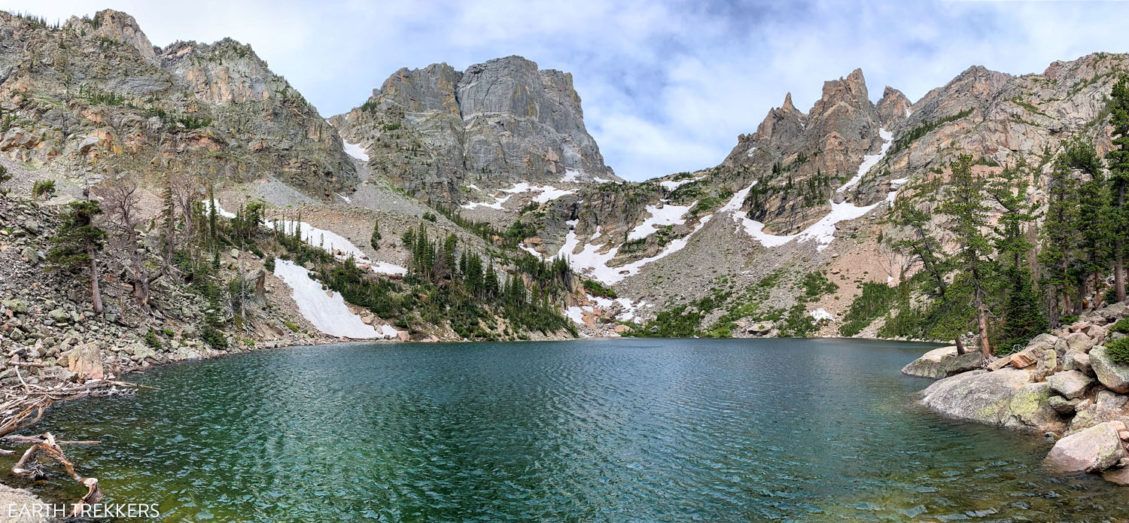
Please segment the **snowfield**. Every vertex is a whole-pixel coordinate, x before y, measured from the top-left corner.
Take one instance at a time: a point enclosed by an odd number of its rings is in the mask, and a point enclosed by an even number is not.
[[[824,308],[818,308],[809,312],[810,317],[817,321],[833,321],[834,317],[831,313]]]
[[[694,202],[688,206],[680,206],[667,204],[660,208],[658,206],[648,205],[646,209],[650,216],[642,223],[629,232],[627,236],[628,240],[634,240],[646,238],[657,231],[658,227],[672,225],[681,225],[685,223],[684,215],[698,202]]]
[[[677,180],[666,180],[658,183],[659,185],[669,191],[673,191],[679,187],[690,183],[698,181],[704,178],[704,176],[699,176]]]
[[[356,159],[366,162],[370,159],[364,147],[359,144],[351,143],[343,140],[343,149],[346,154]]]
[[[527,182],[520,182],[515,184],[510,188],[501,190],[501,194],[496,196],[494,202],[472,202],[461,205],[462,208],[469,209],[474,209],[480,207],[484,207],[499,210],[503,210],[503,206],[513,195],[518,194],[536,192],[540,193],[532,200],[538,203],[546,203],[569,194],[573,194],[574,191],[562,189],[558,189],[552,186],[546,186],[532,185]]]
[[[651,257],[641,259],[619,267],[612,267],[607,264],[618,254],[619,247],[613,247],[604,252],[600,252],[601,246],[586,244],[579,254],[574,252],[579,245],[579,240],[575,231],[576,220],[569,221],[570,229],[565,242],[558,253],[557,257],[564,257],[575,271],[585,274],[606,284],[615,284],[630,276],[636,274],[645,266],[679,251],[687,245],[692,236],[702,229],[711,219],[713,215],[703,217],[693,231],[681,238],[669,242],[662,251]]]
[[[379,330],[363,322],[361,318],[350,310],[341,295],[334,291],[323,290],[320,283],[310,278],[308,270],[288,260],[278,259],[275,263],[274,274],[292,289],[292,295],[301,314],[321,332],[334,336],[356,339],[392,338],[397,336],[397,331],[386,324]]]
[[[573,169],[567,169],[561,179],[561,183],[575,183],[579,182],[582,175],[580,171]]]
[[[864,158],[857,171],[855,176],[850,179],[837,189],[836,192],[840,193],[857,184],[863,177],[867,173],[884,158],[892,144],[893,137],[892,133],[884,129],[879,129],[879,135],[883,142],[878,153],[873,155],[864,155]]]
[[[265,219],[264,224],[267,228],[274,229],[276,225],[287,234],[293,234],[296,226],[300,225],[302,240],[309,245],[323,249],[342,261],[350,257],[361,267],[368,267],[376,273],[385,275],[400,276],[406,275],[407,269],[398,265],[387,262],[374,262],[359,248],[346,238],[331,231],[315,227],[308,223],[289,220],[279,220]],[[217,203],[217,215],[230,219],[236,218],[236,214],[225,210]],[[205,210],[209,207],[209,201],[204,201]]]
[[[750,219],[739,211],[746,197],[758,181],[754,181],[750,186],[735,194],[718,212],[730,212],[733,220],[750,236],[766,247],[778,247],[793,241],[805,242],[813,240],[817,242],[817,251],[823,251],[834,239],[838,223],[857,219],[867,214],[883,202],[880,202],[866,206],[858,206],[849,202],[835,203],[833,199],[829,201],[832,211],[815,223],[798,233],[791,235],[775,235],[764,232],[765,225],[758,221]],[[838,188],[835,193],[840,193],[859,182],[863,177],[885,157],[893,140],[893,134],[880,128],[879,135],[883,141],[879,153],[865,156],[855,176]],[[896,197],[897,190],[909,180],[904,178],[891,181],[891,191],[884,201],[892,205]]]

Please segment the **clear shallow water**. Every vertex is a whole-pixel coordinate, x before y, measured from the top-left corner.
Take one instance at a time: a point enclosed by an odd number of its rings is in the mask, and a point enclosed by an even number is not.
[[[70,439],[101,439],[102,446],[68,450],[82,471],[99,477],[111,502],[156,502],[169,520],[334,520],[379,519],[764,520],[1046,519],[1098,520],[1129,515],[1129,494],[1094,477],[1052,478],[1037,469],[1048,445],[1033,437],[940,419],[913,406],[913,394],[929,381],[900,376],[898,369],[926,349],[919,345],[861,341],[763,340],[621,340],[507,344],[329,346],[268,351],[157,369],[130,378],[159,388],[131,397],[74,402],[56,409],[40,427]],[[72,499],[82,494],[65,482],[36,485],[43,492]]]

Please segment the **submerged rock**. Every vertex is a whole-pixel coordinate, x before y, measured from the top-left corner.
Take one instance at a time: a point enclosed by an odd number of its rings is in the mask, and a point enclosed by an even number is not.
[[[1121,365],[1114,363],[1108,354],[1105,346],[1097,346],[1089,352],[1091,366],[1101,384],[1113,391],[1124,394],[1129,392],[1129,366]]]
[[[1123,424],[1116,422],[1105,422],[1066,437],[1058,441],[1047,456],[1044,462],[1049,469],[1062,473],[1097,472],[1112,467],[1127,455],[1118,434],[1119,428],[1124,428]]]
[[[1033,373],[1024,370],[1005,368],[994,372],[978,370],[955,375],[935,382],[923,392],[923,404],[935,412],[949,417],[1031,432],[1061,432],[1065,426],[1049,400],[1052,395],[1051,386],[1047,383],[1032,383]]]
[[[929,351],[917,359],[903,367],[901,371],[905,375],[937,379],[979,368],[983,361],[982,355],[977,351],[971,351],[959,355],[955,346],[946,346]]]

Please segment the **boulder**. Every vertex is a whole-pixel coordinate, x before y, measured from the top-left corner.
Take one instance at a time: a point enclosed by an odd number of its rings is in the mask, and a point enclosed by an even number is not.
[[[1086,353],[1094,346],[1095,342],[1090,336],[1082,332],[1075,332],[1068,335],[1064,338],[1066,342],[1069,351]]]
[[[1127,455],[1118,434],[1118,428],[1115,422],[1105,422],[1058,440],[1044,461],[1045,465],[1052,470],[1062,473],[1097,472],[1110,468]]]
[[[1108,470],[1103,473],[1102,477],[1107,481],[1123,486],[1129,486],[1129,467],[1123,467],[1121,468]]]
[[[1092,374],[1090,355],[1086,353],[1068,352],[1064,359],[1063,370],[1077,370],[1086,374]]]
[[[1106,390],[1098,390],[1092,401],[1088,399],[1080,401],[1075,408],[1076,413],[1069,426],[1066,434],[1071,434],[1108,421],[1124,421],[1129,420],[1129,412],[1126,408],[1129,403],[1129,398],[1123,395],[1116,394]]]
[[[1022,352],[1032,351],[1033,352],[1040,352],[1047,349],[1054,349],[1055,346],[1059,339],[1059,338],[1051,334],[1043,333],[1030,340]]]
[[[73,372],[79,381],[93,380],[99,380],[104,379],[104,370],[100,350],[97,344],[93,343],[87,343],[79,345],[65,353],[65,360],[69,371]]]
[[[48,317],[52,320],[58,323],[67,323],[72,321],[72,316],[63,309],[61,308],[55,308],[48,313]]]
[[[983,361],[982,355],[977,351],[971,351],[958,355],[956,346],[947,346],[928,351],[920,357],[902,368],[901,372],[906,375],[937,379],[963,372],[980,368]]]
[[[1048,400],[1052,395],[1050,384],[1033,382],[1033,373],[1020,369],[1004,368],[994,372],[980,370],[967,372],[942,379],[932,384],[923,391],[922,403],[931,410],[948,417],[1014,429],[1041,433],[1062,431],[1064,424]]]
[[[1082,397],[1093,382],[1092,378],[1076,370],[1071,370],[1054,374],[1048,377],[1047,380],[1053,390],[1057,392],[1067,399],[1074,399]]]
[[[746,331],[748,334],[761,335],[768,335],[774,328],[774,323],[767,321],[759,321],[751,324],[747,327]]]
[[[1070,416],[1075,414],[1077,406],[1082,402],[1079,400],[1070,400],[1058,395],[1052,395],[1048,400],[1049,406],[1059,414],[1065,416]]]
[[[6,299],[0,302],[6,309],[11,310],[15,314],[27,314],[29,309],[27,303],[22,300],[16,299]]]
[[[1023,369],[1036,363],[1037,359],[1033,350],[1026,349],[1022,351],[1011,355],[1010,360],[1011,366],[1017,369]]]
[[[1099,311],[1102,316],[1109,321],[1112,322],[1124,317],[1129,316],[1129,306],[1125,303],[1115,303],[1104,308]]]
[[[1107,388],[1115,392],[1124,394],[1129,392],[1129,366],[1114,363],[1110,358],[1104,346],[1097,346],[1089,352],[1090,362],[1094,372],[1099,382]]]

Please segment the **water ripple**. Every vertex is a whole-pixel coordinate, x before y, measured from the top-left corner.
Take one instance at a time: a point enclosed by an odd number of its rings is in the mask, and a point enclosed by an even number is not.
[[[316,347],[264,352],[157,369],[136,377],[160,388],[131,399],[103,399],[65,405],[43,427],[76,439],[102,439],[104,445],[72,451],[83,469],[99,476],[112,501],[157,502],[167,520],[615,520],[713,520],[1099,519],[1129,512],[1125,494],[1093,478],[1048,478],[1036,469],[1046,445],[1029,437],[937,419],[912,406],[912,394],[926,382],[899,376],[898,369],[922,351],[920,346],[891,343],[802,341],[621,340],[593,342],[408,346],[397,345]],[[78,497],[70,483],[59,480],[35,485],[52,496]]]

